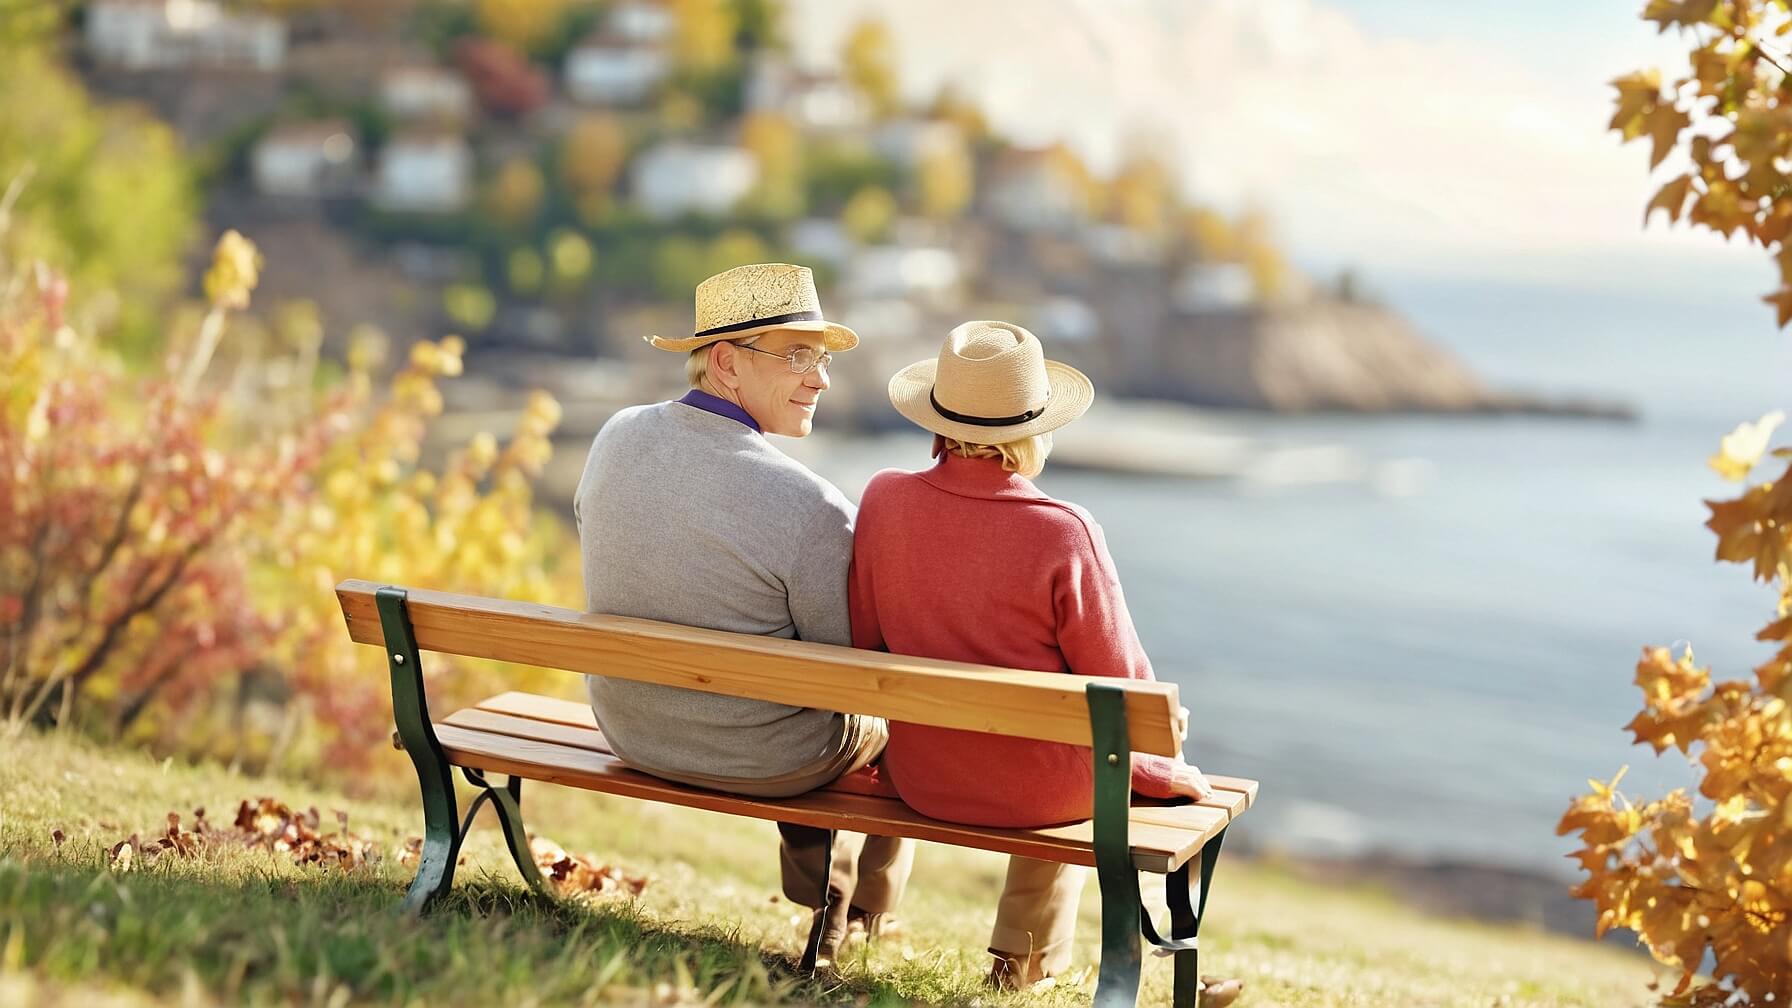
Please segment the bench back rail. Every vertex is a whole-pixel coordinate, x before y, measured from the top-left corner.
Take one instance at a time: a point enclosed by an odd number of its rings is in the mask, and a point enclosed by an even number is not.
[[[421,649],[661,684],[807,707],[878,716],[913,723],[1087,746],[1093,742],[1084,691],[1087,678],[886,654],[814,643],[685,627],[639,619],[578,613],[564,608],[424,590],[404,589],[409,621]],[[1124,691],[1130,747],[1133,751],[1173,756],[1180,753],[1175,684],[1107,679]],[[336,589],[352,640],[381,645],[386,635],[375,604],[376,582],[349,580]]]

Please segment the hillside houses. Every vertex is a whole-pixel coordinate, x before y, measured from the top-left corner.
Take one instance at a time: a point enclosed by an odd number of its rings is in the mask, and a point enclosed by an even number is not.
[[[287,38],[285,23],[269,15],[228,10],[213,0],[98,0],[86,6],[84,31],[87,50],[98,63],[130,70],[185,68],[235,68],[274,72],[282,66]]]

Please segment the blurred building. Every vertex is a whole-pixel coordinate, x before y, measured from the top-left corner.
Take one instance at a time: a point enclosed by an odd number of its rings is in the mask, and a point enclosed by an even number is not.
[[[286,27],[279,19],[259,14],[228,11],[212,0],[99,0],[86,6],[85,41],[96,62],[132,70],[190,67],[228,67],[273,71],[281,68],[286,48]]]
[[[393,136],[381,150],[372,196],[374,204],[385,210],[424,212],[446,212],[460,209],[469,202],[471,194],[473,159],[471,150],[463,136],[446,132],[412,131]]]
[[[1248,267],[1237,263],[1195,262],[1186,267],[1174,281],[1171,293],[1172,302],[1179,312],[1190,314],[1245,309],[1255,301],[1254,282]]]
[[[869,301],[881,299],[908,299],[942,306],[956,301],[964,277],[958,255],[946,248],[896,244],[860,248],[848,262],[842,281],[843,291],[851,298]]]
[[[995,161],[981,195],[994,216],[1009,227],[1025,232],[1069,230],[1082,222],[1082,196],[1075,184],[1047,150],[1014,149],[1003,152]]]
[[[676,26],[674,14],[665,4],[646,0],[631,0],[616,5],[612,8],[606,24],[608,31],[627,41],[662,46],[668,43]]]
[[[447,67],[428,65],[410,65],[393,68],[382,74],[379,83],[380,99],[386,110],[397,119],[409,122],[428,122],[442,124],[459,124],[467,121],[472,111],[473,96],[469,84],[461,74]]]
[[[564,86],[568,95],[578,101],[597,104],[638,105],[649,98],[670,73],[671,60],[664,44],[657,39],[636,37],[614,30],[586,38],[566,54],[563,71]]]
[[[630,186],[635,202],[648,215],[662,219],[688,214],[720,215],[727,212],[752,189],[758,178],[757,161],[751,153],[737,147],[670,141],[651,148],[635,159],[630,168]]]
[[[823,263],[832,266],[842,264],[852,253],[857,246],[838,219],[827,217],[808,217],[793,222],[787,230],[786,240],[791,249],[808,264]]]
[[[350,125],[344,120],[327,120],[281,126],[270,131],[254,147],[251,158],[252,175],[256,190],[264,195],[313,198],[349,194],[354,190],[358,174],[356,145]]]
[[[878,125],[871,133],[871,145],[878,154],[907,169],[913,169],[927,157],[957,151],[963,147],[963,138],[958,127],[948,121],[914,118],[900,118]]]
[[[751,59],[745,82],[744,95],[746,110],[750,112],[776,112],[803,128],[815,131],[851,130],[866,127],[871,119],[871,110],[863,95],[836,74],[800,70],[782,57],[760,54]]]

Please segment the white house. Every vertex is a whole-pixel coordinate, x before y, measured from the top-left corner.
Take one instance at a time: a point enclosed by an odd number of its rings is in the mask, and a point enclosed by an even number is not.
[[[260,14],[226,11],[214,0],[97,0],[87,6],[84,31],[87,46],[97,62],[136,70],[200,66],[249,68],[270,72],[281,68],[286,50],[286,26],[280,19]]]
[[[960,131],[954,124],[941,120],[902,118],[881,124],[872,132],[871,141],[873,147],[880,155],[897,163],[906,168],[912,168],[931,155],[951,152],[962,147],[964,142]]]
[[[1078,298],[1062,295],[1046,298],[1037,308],[1032,319],[1032,329],[1048,343],[1061,342],[1085,343],[1093,340],[1101,333],[1100,317],[1087,302]]]
[[[470,87],[463,76],[449,68],[429,65],[409,65],[389,69],[380,77],[379,88],[380,98],[387,111],[400,120],[453,124],[465,121],[472,111],[472,96]]]
[[[635,43],[661,45],[669,39],[675,27],[675,20],[672,12],[665,4],[643,0],[633,0],[618,4],[613,8],[607,21],[608,31],[623,39]]]
[[[638,41],[616,33],[587,38],[567,53],[563,68],[564,86],[568,94],[577,101],[603,104],[634,105],[645,101],[668,75],[671,68],[670,56],[659,43]]]
[[[1240,309],[1251,305],[1256,299],[1254,282],[1248,267],[1238,263],[1198,262],[1188,266],[1174,282],[1171,291],[1172,303],[1177,310],[1189,314]]]
[[[838,265],[851,254],[856,244],[837,219],[826,217],[811,217],[798,220],[789,225],[786,236],[790,249],[806,260]]]
[[[283,126],[272,130],[257,143],[251,155],[253,180],[257,191],[270,196],[313,197],[346,193],[353,187],[357,162],[356,146],[350,126],[340,119]]]
[[[1082,208],[1081,197],[1073,180],[1057,165],[1047,151],[1011,151],[999,159],[985,188],[985,197],[993,213],[1008,226],[1029,232],[1066,230],[1079,222]]]
[[[841,285],[848,296],[855,299],[905,298],[942,303],[950,302],[957,293],[962,277],[962,268],[957,254],[946,248],[899,245],[882,245],[862,249],[853,256],[845,270]]]
[[[666,218],[688,213],[715,215],[726,213],[754,187],[758,177],[757,161],[750,152],[736,147],[671,141],[653,147],[636,158],[631,166],[630,185],[635,201],[650,216]]]
[[[837,75],[802,71],[781,58],[761,55],[752,60],[744,86],[744,103],[747,111],[768,111],[782,114],[804,128],[822,131],[848,130],[865,126],[871,120],[871,110],[864,96]]]
[[[414,132],[395,136],[382,149],[374,184],[373,201],[383,209],[403,211],[438,212],[457,210],[466,205],[471,196],[473,161],[472,152],[464,138],[456,134]]]

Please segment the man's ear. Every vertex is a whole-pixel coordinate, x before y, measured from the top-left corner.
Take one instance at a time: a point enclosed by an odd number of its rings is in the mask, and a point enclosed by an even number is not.
[[[731,390],[738,390],[741,382],[737,368],[741,354],[735,345],[724,340],[710,345],[709,373],[718,385]]]

